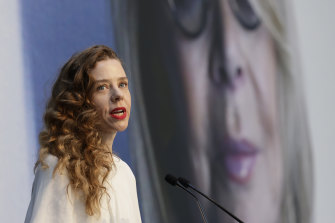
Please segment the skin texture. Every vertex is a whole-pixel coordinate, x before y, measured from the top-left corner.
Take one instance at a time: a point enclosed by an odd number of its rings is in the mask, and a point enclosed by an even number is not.
[[[209,24],[200,36],[191,40],[178,33],[177,44],[182,62],[181,73],[186,91],[188,114],[190,118],[191,132],[189,143],[196,151],[193,156],[194,163],[197,170],[199,180],[196,184],[217,198],[220,203],[230,205],[225,196],[229,193],[234,204],[232,208],[237,216],[251,223],[276,222],[280,208],[282,184],[282,159],[278,128],[276,85],[277,66],[273,41],[269,33],[263,24],[254,30],[245,30],[235,18],[227,1],[223,0],[219,5],[219,12],[222,18],[220,29],[222,52],[213,55],[224,55],[224,57],[214,56],[214,63],[210,65],[209,61],[212,35],[217,35],[217,31]],[[229,140],[252,147],[257,153],[248,165],[247,171],[232,174],[228,169],[227,140]],[[218,72],[218,64],[225,67],[228,82],[218,86],[213,83],[208,72],[208,67],[212,66],[213,73]],[[242,160],[242,156],[235,157],[234,165],[246,164],[246,162],[235,161]],[[219,166],[212,166],[211,160],[220,157]],[[226,177],[225,182],[221,181],[216,177]],[[199,162],[203,168],[199,171]]]
[[[90,75],[94,78],[96,82],[94,88],[92,100],[97,109],[100,113],[102,118],[99,126],[103,134],[103,142],[111,147],[114,139],[117,132],[123,131],[127,128],[130,114],[131,106],[131,96],[128,87],[128,80],[125,72],[119,60],[113,59],[106,59],[108,60],[99,61],[94,68],[91,70]],[[120,120],[113,117],[110,114],[112,110],[119,107],[123,107],[126,108],[126,117]]]

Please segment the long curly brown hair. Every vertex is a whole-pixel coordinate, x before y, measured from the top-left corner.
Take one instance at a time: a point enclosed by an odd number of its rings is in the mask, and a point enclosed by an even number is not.
[[[90,71],[94,68],[97,62],[108,59],[116,59],[120,61],[115,52],[107,46],[98,45],[89,48],[72,56],[69,60],[62,68],[52,90],[52,94],[47,104],[44,120],[45,128],[39,135],[40,149],[39,154],[39,158],[35,165],[35,169],[39,164],[44,168],[49,168],[44,160],[48,154],[52,154],[58,158],[58,162],[54,170],[53,175],[58,171],[59,173],[65,170],[69,178],[69,187],[76,192],[82,191],[87,215],[100,215],[100,200],[105,192],[108,196],[104,182],[113,167],[112,150],[102,143],[102,138],[96,125],[100,117],[91,100],[94,83],[94,79],[89,75]]]

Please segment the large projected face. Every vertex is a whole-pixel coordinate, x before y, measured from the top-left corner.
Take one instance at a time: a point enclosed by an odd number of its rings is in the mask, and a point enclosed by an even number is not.
[[[197,184],[206,189],[207,192],[218,198],[221,203],[234,202],[234,213],[249,222],[276,222],[281,203],[282,177],[282,165],[278,123],[276,85],[277,66],[274,43],[266,27],[247,0],[224,0],[217,2],[197,1],[175,1],[170,6],[172,14],[175,18],[177,28],[176,39],[177,48],[181,61],[181,74],[185,90],[188,116],[190,120],[190,132],[189,143],[195,151],[191,153],[198,180]],[[228,192],[230,197],[233,201],[227,201]]]

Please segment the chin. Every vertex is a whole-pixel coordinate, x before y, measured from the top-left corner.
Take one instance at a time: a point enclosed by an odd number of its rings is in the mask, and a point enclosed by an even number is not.
[[[128,128],[126,127],[122,128],[113,129],[117,132],[122,132],[126,130]]]
[[[126,130],[128,126],[128,122],[127,124],[115,126],[116,125],[111,126],[112,130],[118,132],[122,132]]]

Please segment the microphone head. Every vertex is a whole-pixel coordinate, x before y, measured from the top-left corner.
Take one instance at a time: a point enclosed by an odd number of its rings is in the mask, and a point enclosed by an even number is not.
[[[189,183],[190,183],[187,179],[180,177],[179,176],[178,180],[183,186],[187,188],[188,186],[189,188]]]
[[[178,180],[177,178],[172,175],[168,174],[165,176],[165,180],[170,184],[174,186],[177,184]]]

